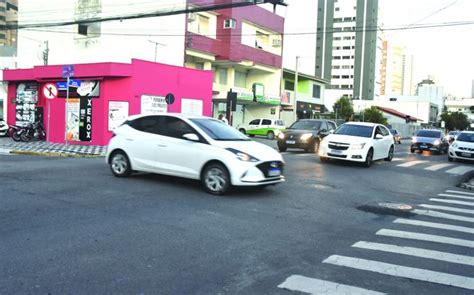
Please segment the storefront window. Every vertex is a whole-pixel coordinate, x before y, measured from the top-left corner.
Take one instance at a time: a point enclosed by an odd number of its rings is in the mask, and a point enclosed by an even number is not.
[[[234,85],[237,87],[244,88],[246,88],[247,80],[247,74],[243,72],[237,71],[235,71]]]
[[[223,85],[227,85],[227,68],[221,68],[219,72],[220,74],[220,84]]]

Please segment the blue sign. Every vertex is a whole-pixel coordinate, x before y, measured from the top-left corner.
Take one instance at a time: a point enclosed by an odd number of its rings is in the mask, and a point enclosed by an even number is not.
[[[78,80],[71,79],[69,82],[69,86],[72,87],[76,88],[80,87],[82,81]],[[60,90],[67,90],[67,82],[65,81],[61,82],[57,82],[56,85],[59,91]]]
[[[65,78],[69,78],[74,76],[74,66],[72,65],[63,65],[62,70],[62,77]]]

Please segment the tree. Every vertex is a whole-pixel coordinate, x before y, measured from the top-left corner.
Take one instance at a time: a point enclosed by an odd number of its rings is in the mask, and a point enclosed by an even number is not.
[[[441,115],[441,120],[445,122],[445,128],[448,130],[464,130],[470,127],[470,123],[467,116],[463,113],[459,112],[443,112]]]
[[[377,107],[373,106],[372,107],[364,110],[364,121],[367,122],[377,123],[387,125],[387,120],[383,115],[381,111],[379,111]]]
[[[338,118],[341,118],[346,120],[347,122],[350,119],[354,112],[353,109],[351,102],[347,96],[343,96],[333,105],[333,109],[335,113],[336,111],[337,113]]]

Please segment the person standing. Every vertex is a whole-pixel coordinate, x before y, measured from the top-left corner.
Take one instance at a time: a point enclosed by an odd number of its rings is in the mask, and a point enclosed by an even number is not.
[[[219,120],[228,125],[228,121],[224,115],[225,114],[220,113],[222,114],[219,114],[218,119]]]

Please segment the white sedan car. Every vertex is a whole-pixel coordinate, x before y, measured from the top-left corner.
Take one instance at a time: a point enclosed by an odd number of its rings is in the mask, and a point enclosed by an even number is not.
[[[338,127],[334,133],[327,136],[320,142],[319,155],[321,162],[330,159],[346,160],[364,163],[364,166],[369,167],[374,160],[384,159],[391,162],[394,152],[394,141],[393,136],[387,128],[380,124],[357,122],[348,122]]]
[[[282,157],[277,151],[270,147],[253,141],[233,128],[213,118],[185,116],[177,114],[164,114],[162,115],[136,115],[129,118],[126,122],[116,129],[109,143],[106,158],[113,174],[118,177],[128,176],[134,171],[148,172],[201,180],[206,190],[213,194],[225,194],[231,186],[264,186],[283,182],[285,178],[282,174],[284,162]]]
[[[470,160],[474,160],[474,132],[470,131],[461,131],[456,137],[453,143],[449,146],[448,157],[448,161],[452,161],[456,159]]]

